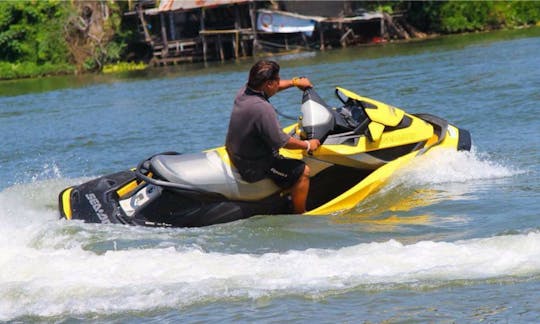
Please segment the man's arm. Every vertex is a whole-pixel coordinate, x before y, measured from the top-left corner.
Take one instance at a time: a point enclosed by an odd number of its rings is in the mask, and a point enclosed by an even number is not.
[[[289,88],[294,86],[297,87],[302,90],[313,87],[313,86],[309,79],[304,77],[295,77],[295,78],[288,80],[280,80],[279,86],[279,90],[277,91],[281,91]]]
[[[306,150],[309,152],[316,150],[320,145],[320,141],[318,139],[304,140],[300,140],[293,137],[290,137],[288,141],[285,145],[284,147],[288,149],[301,149]]]

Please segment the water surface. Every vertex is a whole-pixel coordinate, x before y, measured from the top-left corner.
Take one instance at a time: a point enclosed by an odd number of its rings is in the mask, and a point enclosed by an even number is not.
[[[247,72],[254,60],[176,67],[108,76],[61,77],[0,82],[0,127],[4,136],[0,148],[0,313],[0,321],[199,322],[220,321],[267,322],[295,320],[301,322],[536,322],[540,316],[540,178],[539,173],[540,29],[447,37],[403,44],[390,44],[274,57],[282,66],[281,77],[308,76],[326,101],[337,106],[332,87],[337,85],[415,113],[423,112],[438,115],[472,132],[473,152],[434,151],[401,170],[386,187],[349,212],[317,217],[286,215],[257,217],[232,223],[196,229],[170,229],[88,224],[58,220],[57,195],[62,188],[136,165],[141,160],[159,151],[195,152],[223,144],[234,93],[246,82]],[[292,88],[271,99],[286,114],[298,114],[302,94]]]

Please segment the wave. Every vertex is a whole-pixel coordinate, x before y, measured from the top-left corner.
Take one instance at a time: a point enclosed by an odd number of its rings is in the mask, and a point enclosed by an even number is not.
[[[200,233],[211,235],[213,230],[151,229],[111,225],[96,225],[58,220],[57,193],[66,186],[84,182],[88,178],[74,179],[56,178],[12,186],[0,192],[0,263],[0,322],[34,315],[44,317],[97,313],[112,314],[121,312],[180,307],[219,300],[254,299],[267,296],[300,295],[315,296],[345,292],[355,289],[388,289],[393,286],[414,288],[420,286],[446,285],[461,281],[506,280],[520,280],[540,276],[540,233],[537,229],[527,232],[449,242],[426,240],[407,245],[392,238],[382,242],[363,243],[339,248],[325,248],[263,253],[216,252],[197,244],[192,238]],[[510,177],[524,172],[482,158],[476,152],[434,152],[428,158],[422,158],[399,173],[389,186],[420,186]],[[116,242],[127,238],[141,243],[121,250],[116,249]],[[97,249],[91,245],[103,241],[115,243],[112,247]],[[146,244],[153,240],[163,244]]]
[[[396,284],[400,285],[443,284],[458,280],[482,280],[504,277],[527,277],[540,275],[540,233],[532,232],[527,234],[501,236],[452,242],[423,241],[407,246],[393,239],[386,242],[361,244],[337,249],[322,249],[294,250],[283,253],[247,254],[243,253],[235,254],[208,252],[196,247],[186,248],[139,249],[107,252],[101,255],[78,248],[64,249],[0,248],[0,287],[3,293],[0,299],[0,320],[7,320],[27,315],[36,316],[55,316],[63,314],[82,314],[91,312],[112,313],[125,311],[184,306],[207,301],[295,294],[310,295],[332,292]]]
[[[450,201],[457,201],[474,200],[482,192],[493,190],[493,186],[498,186],[503,182],[513,181],[512,177],[528,173],[526,171],[491,160],[487,154],[475,152],[474,146],[472,152],[459,151],[444,149],[436,149],[418,157],[397,171],[387,183],[376,192],[370,195],[355,208],[337,217],[341,221],[365,221],[367,217],[392,214],[397,211],[406,212],[420,208]],[[412,219],[409,214],[407,218],[388,219],[395,223],[417,222],[425,224],[430,217],[423,215]],[[446,222],[452,220],[452,223],[465,221],[464,216],[446,215],[445,220],[438,216],[438,221]],[[386,220],[383,224],[387,225]]]

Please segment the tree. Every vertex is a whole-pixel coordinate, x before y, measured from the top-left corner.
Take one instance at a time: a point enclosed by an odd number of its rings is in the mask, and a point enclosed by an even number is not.
[[[123,50],[126,46],[123,36],[126,36],[121,31],[122,13],[120,5],[116,2],[110,1],[78,1],[73,3],[73,7],[64,27],[66,40],[74,62],[79,71],[90,70],[101,70],[104,64],[113,61],[119,60]]]
[[[0,2],[0,61],[15,62],[31,62],[36,64],[53,63],[67,63],[69,58],[69,53],[62,34],[58,32],[62,27],[67,13],[64,4],[60,1],[35,1],[31,3],[24,1],[8,1],[6,2]]]

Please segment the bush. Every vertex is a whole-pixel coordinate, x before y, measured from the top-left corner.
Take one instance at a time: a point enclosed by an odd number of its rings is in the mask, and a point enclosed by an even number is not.
[[[441,15],[441,31],[449,33],[482,30],[488,25],[488,22],[492,5],[490,2],[473,1],[469,2],[457,1],[451,1],[444,4],[441,8],[440,17]]]
[[[418,1],[413,1],[409,2],[397,2],[400,9],[406,10],[409,22],[415,26],[425,31],[448,33],[468,32],[519,26],[523,25],[534,24],[540,21],[540,2],[534,1]]]
[[[0,1],[0,79],[8,79],[71,72],[75,70],[71,65],[81,72],[87,71],[100,70],[104,64],[117,61],[121,58],[126,45],[125,39],[133,32],[121,31],[122,15],[123,6],[128,4],[114,1],[100,2],[91,0],[77,1],[45,0],[33,1],[26,1]],[[108,14],[103,13],[104,3]],[[90,8],[90,16],[86,15]],[[77,23],[83,22],[85,27]]]
[[[41,65],[31,62],[16,63],[4,62],[0,62],[0,79],[15,79],[20,78],[39,77],[48,75],[73,73],[75,70],[73,66],[66,63],[62,64],[58,64],[46,63]]]
[[[7,1],[5,2],[0,2],[0,60],[14,63],[19,62],[32,62],[38,65],[43,64],[47,62],[55,64],[64,64],[69,62],[69,53],[62,32],[61,33],[67,12],[66,7],[62,1]]]

